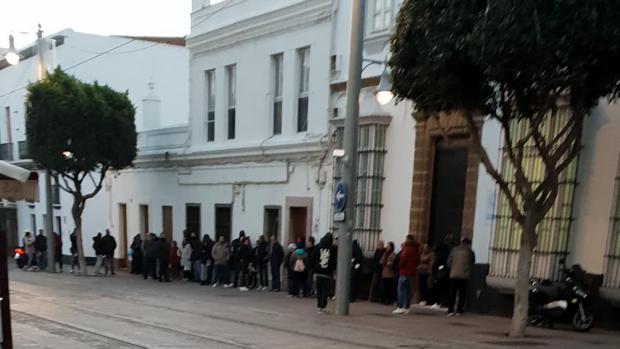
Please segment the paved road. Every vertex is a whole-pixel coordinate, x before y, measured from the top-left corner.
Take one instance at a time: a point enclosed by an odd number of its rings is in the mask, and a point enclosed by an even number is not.
[[[391,308],[364,302],[352,304],[352,316],[344,318],[332,315],[320,315],[316,313],[314,299],[288,299],[284,294],[205,287],[181,282],[162,284],[123,274],[113,277],[78,277],[68,274],[29,273],[16,270],[11,272],[12,305],[14,320],[14,335],[17,348],[224,348],[318,348],[322,349],[339,348],[477,348],[537,347],[552,348],[620,348],[620,333],[599,331],[583,335],[570,331],[533,329],[525,339],[510,339],[505,336],[509,321],[503,318],[474,315],[447,319],[443,314],[420,308],[410,315],[394,316],[390,314]]]

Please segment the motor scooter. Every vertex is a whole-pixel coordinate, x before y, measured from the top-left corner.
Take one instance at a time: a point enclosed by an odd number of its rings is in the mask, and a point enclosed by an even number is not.
[[[566,268],[564,258],[560,262],[560,269],[563,277],[562,281],[556,282],[533,280],[530,286],[529,293],[529,311],[528,324],[553,327],[554,323],[561,321],[570,322],[572,326],[576,331],[585,332],[590,330],[593,326],[594,318],[591,307],[591,296],[586,287],[583,276],[585,274],[579,265],[574,265],[569,269]]]

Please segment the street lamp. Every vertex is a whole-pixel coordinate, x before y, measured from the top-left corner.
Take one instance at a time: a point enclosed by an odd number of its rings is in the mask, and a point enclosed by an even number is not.
[[[375,96],[379,104],[385,105],[391,102],[394,96],[392,91],[392,86],[391,77],[386,68],[385,67],[381,75],[380,82],[377,89]]]
[[[9,35],[9,42],[10,44],[8,53],[5,56],[6,61],[11,65],[15,65],[19,63],[20,59],[20,57],[16,50],[15,51],[14,39],[13,35]]]

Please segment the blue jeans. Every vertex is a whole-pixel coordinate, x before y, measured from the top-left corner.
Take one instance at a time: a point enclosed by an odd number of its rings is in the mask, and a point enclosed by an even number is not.
[[[410,307],[411,295],[411,277],[407,276],[400,276],[398,282],[398,290],[397,303],[399,308],[407,309]]]

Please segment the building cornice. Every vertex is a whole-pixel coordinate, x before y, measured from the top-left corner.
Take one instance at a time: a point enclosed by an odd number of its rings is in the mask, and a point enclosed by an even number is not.
[[[277,33],[297,30],[301,28],[307,27],[326,20],[331,17],[331,0],[314,0],[312,1],[304,1],[270,12],[253,17],[210,31],[192,36],[187,39],[187,46],[192,53],[192,56],[199,56],[205,53],[236,45],[242,42],[272,35]]]

